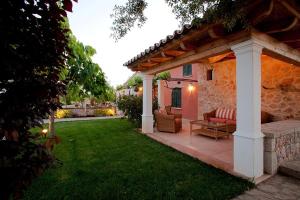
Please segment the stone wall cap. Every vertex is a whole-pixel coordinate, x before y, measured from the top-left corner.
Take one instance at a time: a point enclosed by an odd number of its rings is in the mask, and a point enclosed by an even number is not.
[[[263,124],[262,125],[262,131],[265,135],[265,137],[276,138],[287,134],[291,134],[295,133],[296,129],[299,130],[300,128],[300,120],[282,120],[284,121],[279,121]]]

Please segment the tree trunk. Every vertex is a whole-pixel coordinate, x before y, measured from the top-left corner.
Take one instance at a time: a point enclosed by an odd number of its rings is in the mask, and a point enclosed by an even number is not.
[[[51,111],[49,117],[49,138],[53,138],[55,137],[55,133],[54,120],[55,116],[54,118],[54,111]]]
[[[85,116],[87,116],[87,109],[86,100],[84,100],[83,105]]]

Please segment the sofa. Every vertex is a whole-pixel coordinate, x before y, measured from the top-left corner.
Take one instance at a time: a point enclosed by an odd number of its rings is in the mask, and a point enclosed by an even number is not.
[[[217,109],[210,112],[206,113],[203,114],[204,120],[207,120],[213,122],[226,123],[227,125],[228,131],[232,133],[233,132],[236,130],[236,111],[235,109],[223,108],[217,108]],[[261,111],[261,122],[262,124],[272,122],[273,116],[267,112]],[[225,129],[221,131],[227,131]]]
[[[180,131],[182,127],[182,118],[175,115],[164,113],[157,110],[153,112],[154,113],[157,130],[161,132],[167,132],[176,133]]]

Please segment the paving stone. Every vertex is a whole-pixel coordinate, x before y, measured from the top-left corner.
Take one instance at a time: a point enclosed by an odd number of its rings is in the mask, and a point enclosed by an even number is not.
[[[259,199],[263,200],[265,199],[267,200],[272,199],[270,196],[270,194],[264,192],[257,189],[255,190],[251,190],[245,193],[251,196],[253,198],[251,199],[256,199],[261,200]]]
[[[294,177],[298,179],[300,179],[300,160],[298,157],[297,159],[290,161],[288,161],[280,165],[279,170],[282,173],[286,175]]]
[[[280,175],[276,175],[266,181],[261,183],[255,188],[251,190],[246,192],[238,197],[234,198],[234,200],[270,200],[300,200],[300,180],[296,179],[292,177],[288,177]]]

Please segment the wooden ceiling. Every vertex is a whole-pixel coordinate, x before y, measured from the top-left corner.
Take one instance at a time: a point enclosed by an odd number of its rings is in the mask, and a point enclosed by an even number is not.
[[[182,30],[178,31],[175,31],[173,35],[169,36],[164,40],[162,40],[127,62],[124,65],[134,71],[145,71],[149,69],[160,65],[163,63],[171,62],[178,57],[182,57],[198,49],[204,45],[208,45],[214,41],[225,40],[241,33],[249,31],[250,30],[238,30],[228,33],[221,24],[214,24],[212,25],[205,25],[198,28],[190,26],[184,26]],[[299,2],[297,5],[296,0],[256,0],[247,8],[249,21],[253,29],[259,32],[266,34],[275,39],[286,44],[292,48],[297,49],[300,53],[300,11]],[[209,58],[209,62],[218,62],[236,58],[232,52],[229,52],[224,54]]]

